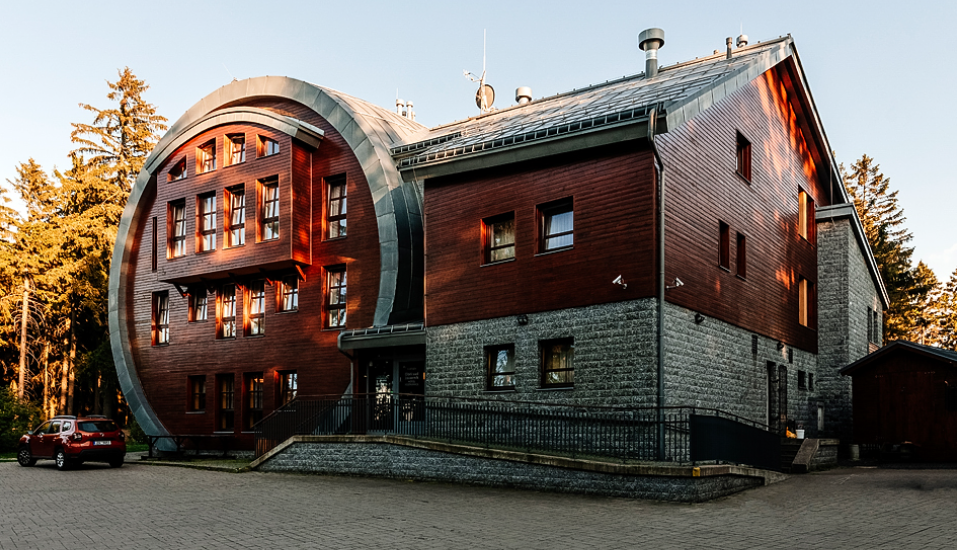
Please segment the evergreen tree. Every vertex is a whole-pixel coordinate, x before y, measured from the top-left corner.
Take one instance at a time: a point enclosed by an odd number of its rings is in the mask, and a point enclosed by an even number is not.
[[[937,345],[939,340],[938,310],[939,310],[942,291],[939,281],[933,271],[921,261],[914,270],[914,288],[911,294],[913,300],[912,307],[908,308],[908,313],[913,316],[906,321],[913,329],[908,339],[924,345]]]
[[[939,345],[944,348],[957,351],[957,269],[951,275],[941,294],[938,307],[938,332]]]

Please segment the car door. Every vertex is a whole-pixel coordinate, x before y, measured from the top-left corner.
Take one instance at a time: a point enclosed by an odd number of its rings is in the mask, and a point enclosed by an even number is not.
[[[43,423],[33,431],[29,441],[31,455],[35,457],[43,457],[48,455],[43,454],[43,440],[52,423],[51,420]]]
[[[54,450],[56,441],[59,435],[61,424],[61,420],[54,420],[49,422],[47,430],[42,434],[39,451],[35,456],[42,457],[52,457]]]

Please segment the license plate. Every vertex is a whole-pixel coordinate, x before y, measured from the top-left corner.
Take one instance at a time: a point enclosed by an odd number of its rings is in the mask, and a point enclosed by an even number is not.
[[[111,441],[102,441],[98,440],[93,442],[94,446],[109,445],[111,444]]]

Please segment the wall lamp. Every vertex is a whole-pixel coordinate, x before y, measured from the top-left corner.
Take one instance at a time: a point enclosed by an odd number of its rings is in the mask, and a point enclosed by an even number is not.
[[[523,326],[528,324],[529,320],[528,321],[528,316],[525,314],[519,314],[517,317],[517,321],[518,325]]]
[[[696,313],[694,318],[695,324],[700,324],[705,320],[704,316],[700,313]]]
[[[676,277],[673,285],[666,286],[665,288],[668,289],[672,289],[680,287],[684,285],[684,284],[680,279]]]

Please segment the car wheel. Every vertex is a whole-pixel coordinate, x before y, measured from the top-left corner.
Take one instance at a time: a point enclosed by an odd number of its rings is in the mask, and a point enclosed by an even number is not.
[[[54,457],[56,466],[58,470],[63,471],[71,469],[72,464],[66,455],[63,449],[58,449]]]
[[[37,460],[33,457],[28,446],[23,446],[18,450],[17,459],[20,466],[27,467],[33,466]]]
[[[111,459],[109,462],[110,467],[115,468],[117,468],[121,467],[124,463],[124,457],[120,456],[122,457]]]

